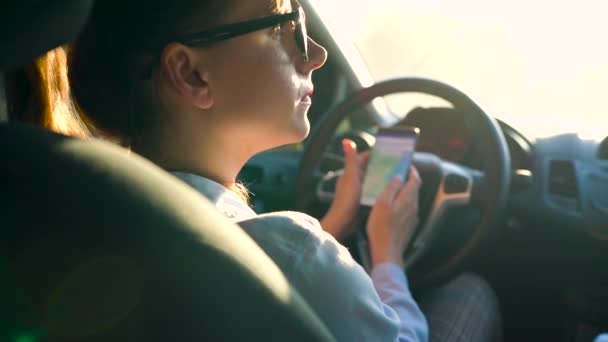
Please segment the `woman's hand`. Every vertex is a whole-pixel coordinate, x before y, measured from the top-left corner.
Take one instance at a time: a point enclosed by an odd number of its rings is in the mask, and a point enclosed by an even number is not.
[[[338,240],[342,240],[355,230],[355,223],[360,204],[360,200],[362,188],[362,182],[369,157],[369,152],[358,154],[355,142],[349,139],[344,139],[342,142],[345,160],[344,172],[339,178],[336,185],[335,197],[328,212],[321,221],[321,226]]]
[[[418,194],[421,183],[420,176],[415,168],[411,166],[409,181],[404,185],[401,177],[395,177],[389,184],[374,204],[366,226],[370,247],[370,254],[372,266],[386,262],[394,263],[403,267],[403,255],[415,231],[418,221]]]

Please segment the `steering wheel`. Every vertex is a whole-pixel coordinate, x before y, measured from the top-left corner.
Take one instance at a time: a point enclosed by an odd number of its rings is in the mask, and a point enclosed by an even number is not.
[[[381,82],[354,92],[333,110],[325,114],[311,133],[306,143],[296,182],[296,206],[298,210],[307,211],[315,203],[326,202],[330,196],[323,191],[341,172],[331,172],[323,174],[320,169],[321,162],[326,156],[325,149],[331,141],[339,124],[351,113],[377,98],[396,93],[413,92],[436,96],[449,102],[457,112],[470,114],[474,121],[483,166],[482,170],[474,170],[462,165],[443,160],[438,156],[427,153],[415,153],[412,162],[419,172],[423,181],[419,199],[419,224],[412,242],[404,254],[404,263],[408,269],[414,267],[431,247],[435,238],[446,224],[441,223],[448,209],[470,206],[478,208],[480,217],[468,239],[446,261],[435,267],[418,272],[420,279],[414,279],[418,283],[431,283],[445,279],[455,273],[457,269],[487,235],[500,219],[506,206],[510,185],[511,170],[510,159],[506,141],[496,121],[490,117],[472,100],[462,92],[444,83],[435,80],[420,78],[399,78]]]

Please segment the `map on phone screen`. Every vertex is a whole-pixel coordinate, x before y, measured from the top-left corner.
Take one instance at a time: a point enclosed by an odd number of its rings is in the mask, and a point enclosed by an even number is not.
[[[417,135],[402,135],[394,134],[381,134],[377,136],[376,143],[372,151],[364,180],[362,194],[361,205],[372,206],[378,197],[384,190],[388,184],[395,176],[399,175],[406,179],[415,147]]]

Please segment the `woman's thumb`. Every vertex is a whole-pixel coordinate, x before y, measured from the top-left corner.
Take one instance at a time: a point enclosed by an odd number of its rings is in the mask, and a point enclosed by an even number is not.
[[[348,170],[356,169],[358,165],[357,164],[357,147],[355,142],[349,139],[342,139],[342,145],[344,153],[345,163],[345,171]]]

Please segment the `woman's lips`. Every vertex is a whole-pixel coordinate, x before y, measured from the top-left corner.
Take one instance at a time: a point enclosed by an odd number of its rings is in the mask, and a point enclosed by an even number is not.
[[[314,92],[314,90],[310,90],[300,101],[300,103],[307,104],[311,104],[312,102],[311,98]]]

